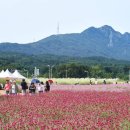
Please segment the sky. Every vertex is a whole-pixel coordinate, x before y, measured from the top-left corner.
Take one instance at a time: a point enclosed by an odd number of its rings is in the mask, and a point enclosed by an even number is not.
[[[59,33],[61,34],[72,33],[79,33],[88,28],[92,26],[97,27],[99,27],[105,25],[109,25],[111,26],[116,30],[122,33],[126,32],[130,32],[130,0],[0,0],[0,42],[24,43],[29,43],[34,42],[54,34],[57,34],[57,27],[59,23]]]

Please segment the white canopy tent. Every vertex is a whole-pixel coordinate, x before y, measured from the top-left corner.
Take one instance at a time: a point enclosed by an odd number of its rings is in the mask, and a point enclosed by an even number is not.
[[[5,73],[3,69],[0,73],[0,77],[3,76],[4,72]]]
[[[0,74],[0,78],[13,78],[12,72],[11,74],[8,69],[4,72],[3,69]]]
[[[13,78],[20,79],[26,79],[26,77],[25,77],[18,72],[18,70],[14,70],[16,71],[12,74]]]
[[[18,72],[18,70],[14,70],[16,71],[12,74],[13,73],[9,73],[11,72],[7,69],[4,73],[4,71],[3,69],[0,73],[0,78],[14,79],[26,79],[26,77],[25,77]]]

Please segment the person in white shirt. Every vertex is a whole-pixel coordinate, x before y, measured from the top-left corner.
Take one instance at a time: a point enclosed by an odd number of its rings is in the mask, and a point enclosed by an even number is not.
[[[17,95],[18,91],[18,87],[16,83],[16,81],[13,81],[11,89],[11,94],[16,95]]]
[[[44,92],[44,83],[42,81],[40,84],[39,82],[38,89],[39,94]]]

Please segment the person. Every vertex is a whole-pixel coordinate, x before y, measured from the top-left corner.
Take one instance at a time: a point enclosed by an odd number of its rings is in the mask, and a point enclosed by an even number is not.
[[[18,91],[18,84],[17,86],[16,81],[13,81],[11,89],[11,94],[16,95],[17,95]]]
[[[106,84],[106,80],[104,80],[103,83]]]
[[[44,89],[44,83],[42,81],[40,84],[39,82],[38,90],[39,94],[42,93],[43,93]]]
[[[10,84],[9,80],[6,80],[6,83],[4,87],[6,94],[7,95],[11,94],[10,93],[11,88],[11,84]]]
[[[90,79],[90,85],[92,85],[92,81]]]
[[[25,95],[26,93],[26,89],[28,89],[27,83],[26,83],[25,79],[22,79],[21,85],[22,89],[22,94]]]
[[[50,90],[50,85],[48,81],[46,81],[45,88],[45,92],[49,92]]]
[[[96,86],[98,82],[96,78],[95,83]]]
[[[3,85],[4,84],[0,83],[0,90],[3,90]]]
[[[36,87],[34,83],[31,83],[30,87],[29,88],[29,93],[34,94],[35,94],[36,90]]]

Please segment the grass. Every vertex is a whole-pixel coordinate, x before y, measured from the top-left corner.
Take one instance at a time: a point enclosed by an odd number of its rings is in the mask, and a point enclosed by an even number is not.
[[[121,126],[122,130],[130,130],[130,121],[126,120],[124,120],[121,124]]]
[[[97,84],[103,84],[103,81],[106,80],[106,83],[109,84],[116,83],[116,81],[119,82],[121,82],[117,79],[102,79],[88,78],[56,78],[58,79],[55,78],[51,79],[55,82],[54,83],[67,85],[71,84],[69,85],[78,84],[83,85],[90,84],[90,79],[93,85],[94,83],[95,85],[95,81],[97,81]],[[44,84],[46,80],[49,80],[45,78],[39,78],[39,80],[44,82]]]
[[[103,81],[105,80],[107,84],[110,84],[118,82],[118,83],[123,82],[125,82],[118,79],[101,79],[102,78],[97,79],[93,78],[52,78],[52,79],[56,85],[57,82],[57,84],[70,85],[78,85],[76,84],[85,85],[90,84],[90,79],[93,85],[94,84],[97,82],[97,84],[103,84]],[[39,77],[38,79],[41,81],[43,81],[44,83],[49,79],[47,78],[43,78]],[[7,79],[0,79],[0,83],[5,84],[6,80]],[[31,77],[30,79],[26,79],[26,80],[29,84],[31,81]],[[21,80],[16,80],[16,81],[19,85],[21,82]]]

